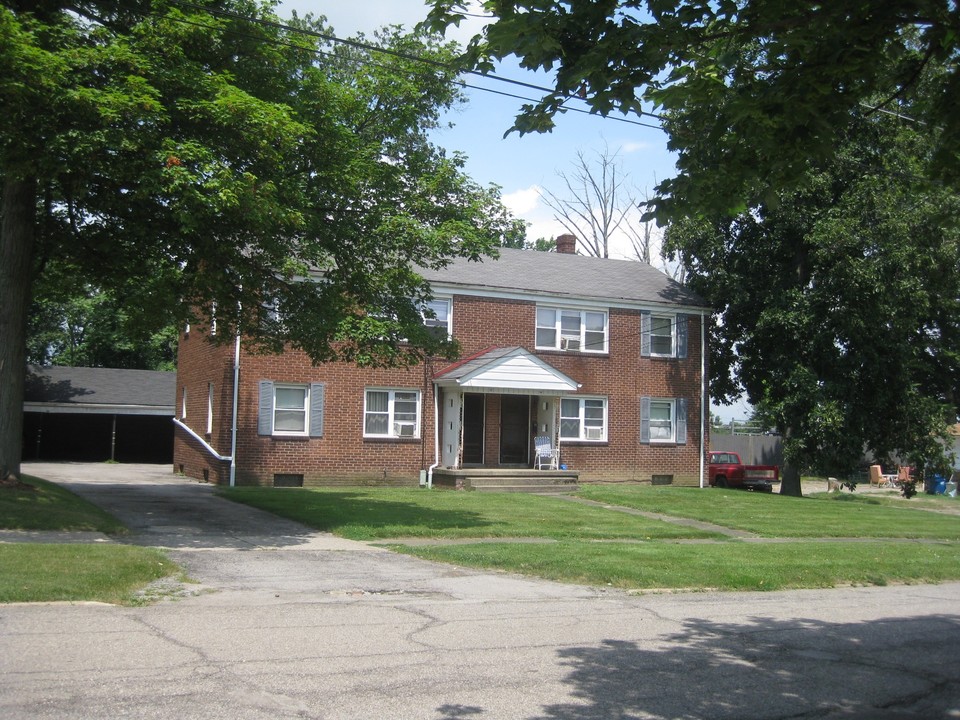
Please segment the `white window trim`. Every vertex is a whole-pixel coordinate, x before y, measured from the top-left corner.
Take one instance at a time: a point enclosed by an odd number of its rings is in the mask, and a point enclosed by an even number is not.
[[[594,354],[607,354],[609,350],[609,311],[605,309],[590,309],[556,306],[543,304],[536,306],[534,335],[535,349],[544,350],[559,350],[565,352],[578,352]],[[562,328],[562,314],[566,313],[580,313],[580,328],[579,347],[572,351],[564,347]],[[587,323],[585,315],[588,313],[602,315],[604,320],[603,325],[603,349],[587,349],[586,344]],[[553,328],[556,339],[554,345],[537,345],[537,330],[541,328],[547,329],[549,326],[539,324],[539,310],[551,310],[555,312],[555,320]]]
[[[290,437],[309,437],[310,423],[310,385],[302,383],[274,383],[273,388],[273,406],[271,418],[271,435],[275,436]],[[293,410],[294,408],[278,408],[277,396],[278,390],[291,389],[304,390],[304,403],[303,407],[304,415],[304,426],[302,431],[276,430],[276,414],[278,410]]]
[[[444,296],[436,296],[429,302],[437,303],[444,302],[447,306],[447,323],[446,321],[447,338],[449,339],[453,337],[453,304],[452,297]],[[423,319],[425,324],[429,321],[435,321],[435,319],[426,317],[426,315],[423,315]]]
[[[560,442],[607,442],[609,433],[609,402],[607,397],[601,396],[579,396],[575,397],[565,397],[560,400],[560,423],[562,427],[564,417],[572,417],[563,415],[562,408],[563,401],[570,401],[574,400],[578,401],[578,405],[579,437],[560,436]],[[603,414],[602,437],[598,438],[587,438],[587,427],[585,423],[585,401],[596,400],[603,402]]]
[[[675,315],[650,314],[650,357],[673,358],[677,356],[677,319]],[[671,347],[669,353],[658,353],[653,351],[654,341],[654,337],[665,337],[661,335],[655,336],[653,332],[653,323],[657,320],[668,320],[670,329],[670,343]]]
[[[652,444],[676,444],[677,420],[677,404],[676,399],[664,398],[654,398],[650,397],[650,438],[649,442]],[[670,408],[670,438],[653,438],[653,404],[667,404]]]
[[[363,408],[363,437],[379,439],[402,439],[406,440],[419,439],[421,435],[422,399],[420,390],[408,388],[374,387],[368,387],[364,389]],[[413,393],[416,397],[416,417],[414,427],[414,434],[410,436],[402,436],[393,432],[395,425],[395,405],[397,393]],[[368,433],[366,420],[368,412],[367,405],[368,395],[372,392],[388,392],[387,426],[389,432],[382,434]]]

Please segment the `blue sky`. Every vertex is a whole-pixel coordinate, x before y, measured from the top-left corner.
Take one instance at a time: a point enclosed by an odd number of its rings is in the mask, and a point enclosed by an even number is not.
[[[660,130],[573,112],[558,118],[557,127],[552,133],[521,136],[515,133],[503,138],[524,101],[474,89],[467,89],[469,103],[446,117],[455,127],[435,133],[434,142],[450,151],[459,151],[467,155],[467,172],[481,184],[493,183],[501,187],[505,202],[515,215],[530,222],[528,237],[554,236],[564,230],[552,219],[553,213],[539,198],[539,189],[546,189],[562,196],[565,188],[557,172],[571,172],[579,150],[589,159],[606,148],[618,153],[635,195],[646,196],[658,182],[673,175],[673,159],[666,149],[666,137]],[[282,17],[289,16],[291,10],[325,15],[338,36],[351,36],[359,32],[369,33],[384,24],[401,24],[409,28],[425,18],[427,7],[422,0],[355,0],[351,2],[323,0],[284,0],[277,13]],[[468,83],[534,99],[538,98],[536,91],[470,76]],[[464,43],[481,28],[482,21],[477,19],[450,33],[448,37]],[[502,76],[535,83],[535,77],[513,65],[500,70]],[[626,240],[612,248],[612,254],[624,257],[630,256]]]
[[[659,130],[578,113],[569,113],[557,118],[557,128],[549,134],[511,135],[503,138],[524,101],[468,88],[469,103],[448,117],[455,127],[434,134],[434,142],[450,151],[459,151],[467,155],[467,172],[479,183],[500,185],[505,203],[517,217],[529,222],[528,238],[552,237],[564,231],[540,197],[541,190],[549,190],[562,197],[564,190],[558,172],[571,172],[579,151],[589,159],[606,148],[617,153],[636,196],[643,197],[652,192],[655,184],[674,175],[674,159],[666,148],[666,135]],[[427,7],[422,0],[284,0],[277,11],[281,18],[288,18],[292,9],[301,15],[308,12],[325,15],[339,37],[349,37],[361,32],[369,34],[382,25],[397,24],[410,28],[426,17]],[[471,77],[469,83],[535,99],[539,96],[534,91]],[[452,30],[447,37],[463,44],[481,29],[483,20],[469,19],[461,28]],[[712,411],[725,419],[745,419],[750,410],[744,402],[728,407],[712,406]],[[502,76],[539,84],[545,84],[514,65],[500,70]],[[630,257],[629,244],[625,240],[611,247],[612,256]]]

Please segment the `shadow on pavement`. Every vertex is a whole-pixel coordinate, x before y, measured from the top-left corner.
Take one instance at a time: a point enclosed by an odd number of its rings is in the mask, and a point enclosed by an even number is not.
[[[559,652],[560,661],[570,669],[566,680],[573,695],[583,702],[548,706],[535,720],[601,720],[638,717],[741,718],[828,717],[847,718],[960,717],[960,667],[955,659],[936,655],[960,643],[960,623],[956,617],[936,615],[888,619],[864,623],[836,624],[819,621],[758,618],[727,624],[701,620],[686,621],[684,631],[662,638],[652,647],[629,641],[608,640],[597,646],[567,648]],[[438,708],[445,718],[468,717],[445,708]]]

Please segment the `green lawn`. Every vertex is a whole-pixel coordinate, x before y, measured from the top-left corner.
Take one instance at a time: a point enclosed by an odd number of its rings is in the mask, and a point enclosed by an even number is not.
[[[97,531],[110,534],[124,533],[127,529],[112,516],[58,485],[40,479],[27,476],[23,479],[33,490],[22,489],[0,488],[0,528],[26,530],[52,530]]]
[[[21,602],[82,601],[95,601],[120,604],[136,603],[135,592],[155,580],[181,572],[179,567],[167,559],[159,550],[135,546],[108,544],[64,544],[0,543],[0,603]]]
[[[137,602],[136,592],[154,580],[171,575],[181,574],[181,569],[155,549],[109,543],[84,544],[0,543],[0,602],[93,601],[127,604]],[[36,478],[27,477],[23,480],[33,489],[0,488],[0,529],[24,530],[94,531],[117,535],[125,534],[127,529],[112,516],[59,486]]]
[[[242,487],[218,490],[224,497],[258,507],[349,539],[370,540],[404,537],[419,538],[470,538],[643,539],[719,538],[723,536],[658,521],[576,504],[558,498],[521,494],[462,492],[434,490],[380,488],[370,489],[312,489]]]
[[[589,499],[745,530],[766,537],[798,538],[789,542],[745,542],[604,508],[586,506],[545,496],[410,489],[302,489],[240,488],[220,490],[222,494],[341,536],[359,540],[418,539],[485,539],[482,543],[424,545],[389,543],[396,551],[455,564],[517,572],[562,581],[629,589],[704,588],[728,590],[763,590],[904,582],[936,582],[960,579],[960,518],[848,495],[795,498],[735,491],[639,486],[588,486],[579,493]],[[814,542],[814,538],[866,538],[858,542]],[[507,538],[544,539],[543,543],[495,542]]]
[[[960,516],[931,513],[910,505],[911,501],[890,498],[882,500],[870,495],[827,493],[798,498],[788,496],[732,490],[638,486],[615,486],[593,485],[584,487],[579,493],[583,497],[602,502],[700,520],[755,533],[765,537],[813,538],[819,537],[888,538],[915,538],[960,540]]]
[[[960,579],[960,546],[947,544],[863,543],[820,543],[800,540],[789,543],[766,544],[744,543],[689,544],[671,543],[601,543],[567,542],[534,546],[503,543],[420,547],[392,546],[397,551],[427,559],[474,567],[503,570],[568,582],[639,590],[664,589],[766,590],[834,587],[840,585],[884,585],[889,583],[938,582]]]

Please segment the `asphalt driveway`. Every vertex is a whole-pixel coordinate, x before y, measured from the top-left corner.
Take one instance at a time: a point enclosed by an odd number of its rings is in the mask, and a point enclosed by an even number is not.
[[[191,593],[139,608],[88,604],[0,605],[0,716],[7,718],[504,718],[605,720],[609,718],[960,718],[960,584],[763,593],[698,593],[628,594],[433,564],[331,536],[216,497],[210,487],[170,474],[167,467],[29,464],[24,471],[62,483],[115,514],[134,530],[128,541],[164,547],[199,583]]]

